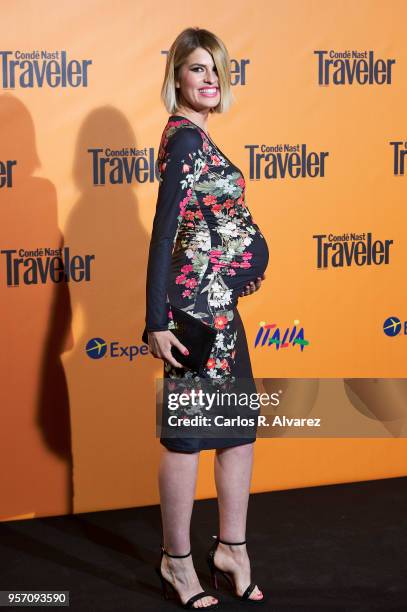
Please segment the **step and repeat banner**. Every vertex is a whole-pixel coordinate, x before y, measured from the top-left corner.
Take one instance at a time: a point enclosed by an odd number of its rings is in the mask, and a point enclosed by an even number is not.
[[[199,3],[89,0],[58,4],[49,0],[16,0],[1,4],[0,35],[0,284],[1,520],[5,520],[153,504],[158,502],[156,474],[161,448],[155,431],[156,379],[162,376],[162,361],[153,359],[140,338],[144,327],[147,254],[158,189],[156,162],[160,137],[168,116],[159,98],[168,48],[184,27],[197,26],[215,32],[228,47],[234,104],[227,113],[210,117],[209,131],[219,146],[245,173],[247,205],[269,244],[270,262],[260,291],[239,301],[256,379],[273,382],[290,393],[290,402],[302,416],[313,416],[321,406],[339,417],[338,435],[290,437],[282,430],[257,441],[252,492],[405,475],[407,471],[406,415],[407,335],[406,263],[407,129],[405,113],[407,86],[406,2],[297,0],[248,2],[242,0]],[[201,453],[198,497],[213,497],[212,452]],[[358,414],[358,438],[339,426],[349,413]]]

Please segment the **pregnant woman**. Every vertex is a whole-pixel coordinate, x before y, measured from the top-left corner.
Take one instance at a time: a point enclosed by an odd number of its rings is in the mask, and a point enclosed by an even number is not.
[[[180,364],[171,353],[172,346],[185,353],[186,347],[175,337],[170,303],[215,328],[217,332],[211,353],[201,377],[224,381],[231,377],[249,379],[253,377],[245,332],[237,308],[238,299],[259,289],[268,261],[268,247],[245,202],[245,182],[242,171],[220,150],[208,133],[208,114],[225,112],[232,102],[229,53],[220,39],[208,30],[189,27],[176,38],[168,53],[162,98],[170,115],[162,133],[157,162],[160,183],[149,253],[146,294],[146,325],[149,347],[153,356],[164,360],[164,379],[186,379],[197,374]],[[245,544],[247,511],[253,462],[254,433],[250,438],[204,438],[160,437],[163,448],[159,472],[160,501],[163,530],[160,565],[157,569],[165,595],[168,587],[176,593],[185,608],[218,608],[218,599],[203,591],[193,565],[190,547],[190,527],[200,450],[216,449],[214,470],[219,512],[219,534],[214,541],[207,558],[215,587],[218,573],[227,579],[238,598],[255,603],[263,602],[263,593],[251,580],[250,563]]]

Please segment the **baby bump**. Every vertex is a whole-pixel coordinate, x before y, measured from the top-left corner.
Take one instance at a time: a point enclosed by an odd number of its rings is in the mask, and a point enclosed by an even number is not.
[[[257,278],[262,276],[267,267],[269,259],[269,250],[265,239],[260,233],[256,233],[254,239],[240,259],[238,266],[233,267],[233,275],[227,275],[227,283],[230,288],[234,290],[234,293],[239,294],[241,289],[243,289],[248,283],[256,281]]]

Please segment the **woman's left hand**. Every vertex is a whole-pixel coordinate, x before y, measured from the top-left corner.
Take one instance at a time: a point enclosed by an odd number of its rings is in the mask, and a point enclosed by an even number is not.
[[[246,296],[251,294],[258,290],[260,288],[262,280],[266,279],[265,278],[265,274],[264,273],[261,277],[257,277],[256,281],[255,282],[251,281],[242,291],[239,296]]]

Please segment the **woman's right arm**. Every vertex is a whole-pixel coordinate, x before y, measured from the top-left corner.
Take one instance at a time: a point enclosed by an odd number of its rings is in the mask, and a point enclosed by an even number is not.
[[[162,164],[156,208],[149,251],[146,288],[146,328],[149,333],[149,349],[155,357],[164,359],[176,367],[183,367],[174,358],[171,353],[171,346],[175,345],[181,352],[185,352],[186,347],[180,343],[173,333],[168,329],[169,317],[169,305],[167,297],[171,266],[171,260],[174,243],[181,218],[180,204],[188,195],[190,184],[186,175],[193,174],[194,166],[194,155],[202,145],[202,137],[195,128],[179,128],[168,140],[165,156]]]

